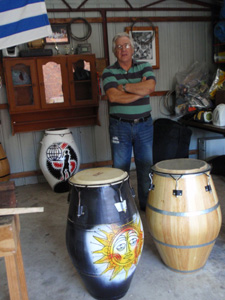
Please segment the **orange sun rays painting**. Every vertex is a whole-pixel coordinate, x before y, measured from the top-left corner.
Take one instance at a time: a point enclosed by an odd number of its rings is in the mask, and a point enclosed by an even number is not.
[[[136,221],[131,221],[131,222],[122,226],[115,224],[106,225],[102,226],[98,226],[98,229],[93,236],[96,241],[91,243],[94,249],[92,250],[93,256],[93,263],[101,269],[101,275],[107,274],[107,277],[110,277],[109,280],[121,279],[125,279],[134,272],[138,263],[142,251],[144,240],[144,236],[142,223],[140,217],[138,219],[132,218]]]

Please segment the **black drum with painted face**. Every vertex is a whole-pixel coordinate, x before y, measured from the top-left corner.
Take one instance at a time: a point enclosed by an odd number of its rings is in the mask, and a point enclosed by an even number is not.
[[[71,186],[68,200],[70,203],[68,215],[66,234],[66,242],[68,251],[74,265],[81,277],[89,293],[96,299],[118,299],[124,296],[129,288],[137,265],[140,259],[142,251],[144,239],[143,227],[132,193],[127,172],[114,168],[94,168],[79,172],[68,180]]]

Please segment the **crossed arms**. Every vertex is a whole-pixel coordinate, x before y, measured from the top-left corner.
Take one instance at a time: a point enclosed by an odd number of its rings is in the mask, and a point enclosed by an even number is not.
[[[125,104],[134,102],[139,99],[145,97],[143,96],[150,95],[155,89],[155,80],[152,79],[146,80],[146,77],[143,77],[142,81],[138,83],[127,83],[126,86],[126,92],[123,91],[123,89],[122,85],[118,85],[118,87],[116,88],[111,88],[106,91],[106,94],[108,98],[111,103],[121,103]]]

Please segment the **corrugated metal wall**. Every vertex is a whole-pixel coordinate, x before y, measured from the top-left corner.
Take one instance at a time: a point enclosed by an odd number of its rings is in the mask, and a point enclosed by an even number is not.
[[[160,69],[155,70],[157,82],[157,91],[174,89],[174,82],[176,73],[185,69],[195,61],[206,62],[211,70],[215,69],[212,59],[212,31],[210,22],[157,22],[153,25],[158,26],[159,36]],[[40,142],[45,132],[40,132],[22,133],[12,136],[9,114],[7,110],[0,110],[0,116],[1,120],[0,139],[7,155],[10,165],[11,173],[38,170],[39,166],[38,162],[40,147]],[[111,159],[111,154],[108,131],[108,106],[107,101],[100,101],[99,113],[101,126],[92,126],[88,127],[70,128],[81,155],[81,163],[86,163],[100,161],[106,161]],[[210,12],[155,11],[150,12],[111,12],[107,13],[107,17],[166,16],[210,16]],[[104,57],[103,36],[102,24],[96,23],[92,23],[92,33],[90,37],[86,42],[91,43],[93,53],[99,58]],[[132,25],[129,23],[109,23],[107,27],[108,33],[108,41],[110,53],[110,63],[114,62],[115,58],[111,52],[111,42],[114,35],[118,32],[124,31],[124,28]],[[163,105],[164,99],[160,97],[151,97],[151,104],[153,109],[152,114],[154,119],[165,117],[170,117]],[[49,13],[49,18],[55,18],[100,17],[99,12],[90,12],[86,13]],[[111,4],[104,0],[100,1],[91,1],[86,3],[85,8],[101,7],[127,7],[122,1],[115,1]],[[15,179],[16,185],[21,185],[35,183],[44,179],[41,177],[28,177]],[[195,130],[191,142],[191,149],[197,149],[197,138],[216,134],[209,134],[201,130]],[[85,25],[81,24],[73,24],[71,27],[74,34],[79,37],[84,36],[86,29]],[[62,1],[46,1],[47,8],[62,8]],[[176,1],[169,1],[169,3],[160,6],[177,7],[187,7],[187,4]],[[7,99],[4,84],[0,90],[0,103],[6,103]],[[64,46],[59,47],[61,54],[67,52]],[[71,45],[76,49],[77,42],[72,40]],[[149,26],[145,23],[139,23],[135,26]],[[129,1],[135,6],[138,1]],[[150,1],[140,1],[142,5]],[[67,1],[72,5],[75,1]],[[80,5],[76,1],[76,6]]]

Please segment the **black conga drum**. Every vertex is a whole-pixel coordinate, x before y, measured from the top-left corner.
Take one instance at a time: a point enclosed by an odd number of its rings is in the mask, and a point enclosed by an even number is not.
[[[161,257],[165,264],[173,271],[184,273],[194,272],[199,270],[204,267],[215,243],[217,237],[221,228],[222,218],[219,202],[213,181],[210,173],[211,167],[205,161],[194,159],[188,159],[184,158],[167,160],[156,163],[152,168],[152,188],[149,193],[146,211],[146,219],[149,230]]]
[[[89,293],[96,299],[119,299],[125,295],[129,288],[136,268],[141,256],[144,239],[143,226],[132,194],[127,172],[114,168],[94,168],[79,172],[70,178],[69,181],[71,187],[68,199],[70,203],[69,208],[66,233],[66,242],[68,251],[74,265],[85,285]]]

